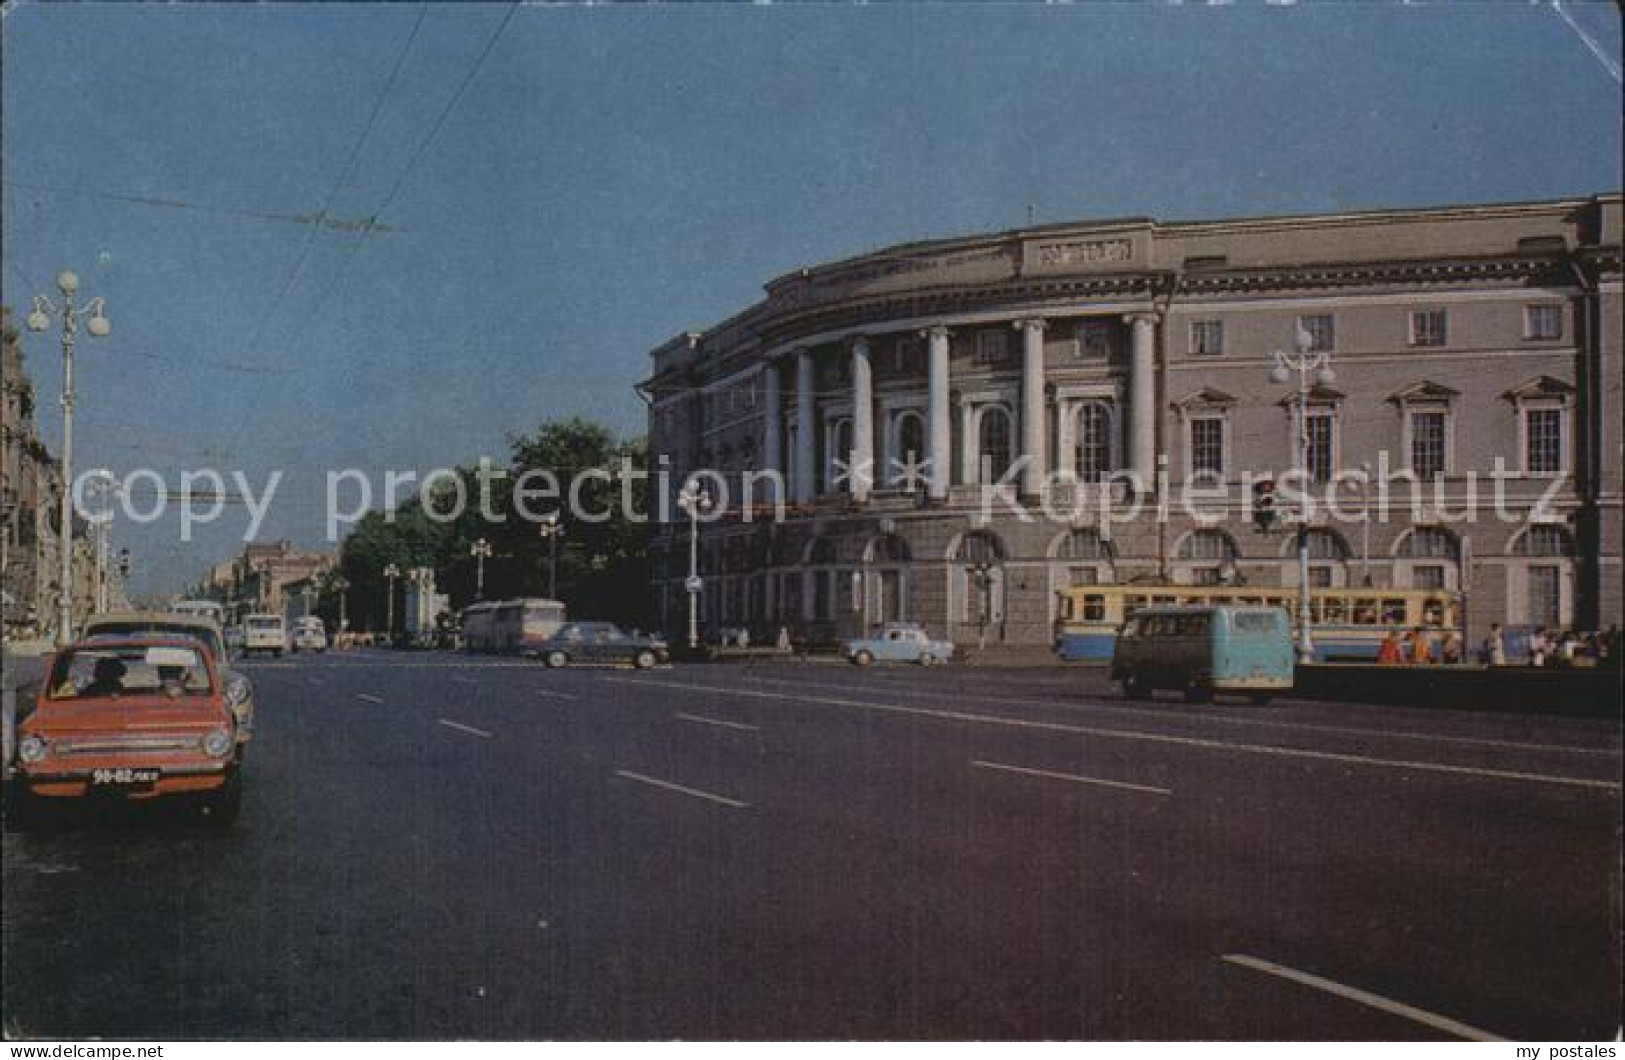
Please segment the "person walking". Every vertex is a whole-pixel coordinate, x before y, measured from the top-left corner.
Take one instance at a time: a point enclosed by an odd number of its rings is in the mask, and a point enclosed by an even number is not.
[[[1488,635],[1485,639],[1483,647],[1483,661],[1486,666],[1505,666],[1507,661],[1506,655],[1504,634],[1500,623],[1493,623]]]
[[[1432,644],[1429,636],[1422,626],[1413,627],[1408,643],[1410,664],[1421,665],[1431,664],[1433,660]]]
[[[1530,635],[1528,649],[1529,665],[1536,668],[1545,667],[1550,648],[1545,626],[1540,626]]]
[[[1403,649],[1398,629],[1390,629],[1380,646],[1376,661],[1378,665],[1401,665],[1404,661]]]
[[[1458,665],[1463,662],[1464,646],[1462,637],[1459,631],[1453,630],[1446,635],[1441,651],[1441,662],[1445,665]]]

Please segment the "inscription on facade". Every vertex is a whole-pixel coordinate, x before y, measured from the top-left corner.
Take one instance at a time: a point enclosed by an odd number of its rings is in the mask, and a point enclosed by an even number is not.
[[[1133,257],[1133,246],[1131,240],[1119,239],[1075,241],[1041,244],[1037,249],[1038,262],[1045,266],[1056,266],[1072,264],[1096,264],[1131,261]]]

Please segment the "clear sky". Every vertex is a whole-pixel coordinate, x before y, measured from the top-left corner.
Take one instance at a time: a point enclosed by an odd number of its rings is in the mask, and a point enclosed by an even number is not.
[[[82,467],[153,468],[172,482],[187,467],[287,475],[261,535],[320,544],[326,468],[420,469],[504,454],[506,435],[576,413],[640,433],[647,350],[680,331],[706,327],[756,300],[764,283],[787,270],[900,242],[1021,227],[1031,206],[1038,222],[1126,216],[1184,219],[1579,196],[1621,187],[1620,27],[1613,5],[1526,3],[525,6],[466,4],[5,4],[3,42],[3,300],[16,308],[74,267],[87,294],[106,297],[114,335],[81,341],[77,462]],[[180,544],[175,519],[119,532],[136,556],[138,591],[176,589],[240,546],[241,516]],[[57,345],[52,335],[24,335],[48,440],[59,438]],[[366,234],[296,221],[324,210],[340,222],[374,217],[389,230]]]

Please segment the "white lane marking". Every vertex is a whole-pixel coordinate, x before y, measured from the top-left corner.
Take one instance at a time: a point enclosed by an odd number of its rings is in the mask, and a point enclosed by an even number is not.
[[[1546,783],[1619,792],[1619,783],[1585,778],[1478,768],[1430,762],[1387,759],[1314,750],[1289,748],[1130,730],[1117,730],[900,705],[692,684],[686,682],[628,678],[605,678],[609,681],[650,686],[836,706],[979,724],[1125,740],[1293,758],[1458,775]]]
[[[1243,954],[1226,954],[1221,957],[1224,961],[1311,987],[1412,1021],[1467,1040],[1486,1042],[1497,1042],[1507,1040],[1471,1026],[1367,991],[1285,966]]]
[[[575,700],[581,698],[576,694],[568,693],[550,690],[538,689],[533,691],[540,696],[568,700]]]
[[[624,770],[616,770],[615,775],[664,789],[740,809],[749,808],[748,803],[640,774]]]
[[[1101,786],[1167,796],[1173,794],[1172,789],[1095,778],[979,760],[973,760],[970,765],[982,768],[1084,784]]]
[[[672,715],[676,718],[696,723],[747,732],[759,732],[761,728],[757,726],[692,714],[679,712]]]
[[[488,739],[492,738],[493,734],[489,732],[446,719],[442,718],[437,722],[444,726],[476,736]]]
[[[370,694],[358,693],[357,698],[370,703],[382,705],[385,701],[381,698]]]
[[[476,679],[455,674],[453,674],[450,679],[454,682],[473,685],[479,684]]]
[[[1393,730],[1324,725],[1305,722],[1288,722],[1227,716],[1209,712],[1183,710],[1177,713],[1102,703],[1078,703],[1056,700],[889,688],[886,693],[906,696],[964,700],[1125,714],[1140,718],[1163,720],[1191,719],[1238,726],[1362,736],[1519,750],[1618,757],[1622,753],[1620,748],[1592,748],[1475,737],[1454,736]],[[742,676],[742,680],[781,686],[826,688],[847,691],[857,690],[852,684],[813,683],[755,676]]]

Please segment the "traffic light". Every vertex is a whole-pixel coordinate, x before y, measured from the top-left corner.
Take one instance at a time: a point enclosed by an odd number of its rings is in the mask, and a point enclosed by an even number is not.
[[[1252,515],[1255,528],[1262,533],[1268,533],[1277,520],[1278,514],[1276,509],[1275,482],[1267,479],[1253,483]]]

